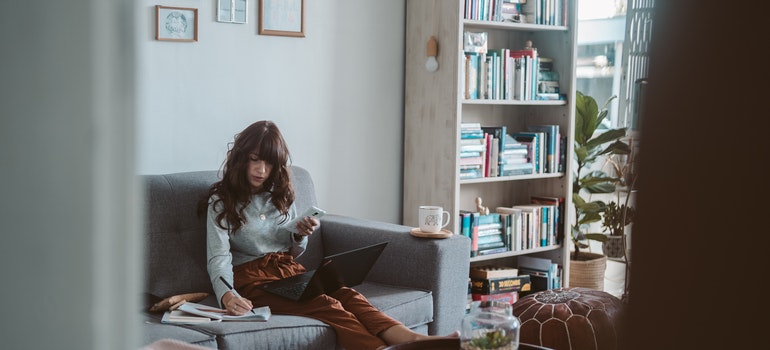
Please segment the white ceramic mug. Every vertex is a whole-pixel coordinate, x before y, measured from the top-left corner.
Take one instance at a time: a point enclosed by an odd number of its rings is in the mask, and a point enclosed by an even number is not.
[[[419,206],[419,227],[422,232],[429,233],[438,233],[441,229],[449,224],[450,219],[450,215],[448,211],[444,211],[442,206]]]

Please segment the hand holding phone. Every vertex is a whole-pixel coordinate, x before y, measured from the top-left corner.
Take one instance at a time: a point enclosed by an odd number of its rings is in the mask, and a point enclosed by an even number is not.
[[[309,207],[303,214],[296,217],[288,222],[280,226],[293,233],[298,234],[299,232],[297,228],[297,223],[305,217],[315,217],[317,220],[326,214],[324,210],[314,206]]]

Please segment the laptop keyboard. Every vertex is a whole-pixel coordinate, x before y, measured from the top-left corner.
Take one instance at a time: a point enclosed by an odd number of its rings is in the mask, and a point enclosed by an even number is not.
[[[297,299],[301,296],[305,289],[308,283],[304,283],[284,286],[276,288],[274,290],[288,297],[292,297]]]

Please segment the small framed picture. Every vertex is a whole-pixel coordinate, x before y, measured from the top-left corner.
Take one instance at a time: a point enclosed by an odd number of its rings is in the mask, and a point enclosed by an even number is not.
[[[173,7],[156,5],[156,40],[167,41],[194,42],[198,40],[198,8]]]
[[[304,8],[305,0],[259,0],[259,28],[258,33],[262,35],[275,35],[280,36],[305,37],[304,28]]]
[[[247,23],[247,0],[218,0],[218,10],[217,20],[218,22],[233,23]]]

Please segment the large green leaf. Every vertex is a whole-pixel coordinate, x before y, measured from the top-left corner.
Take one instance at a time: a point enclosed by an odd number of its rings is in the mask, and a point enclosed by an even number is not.
[[[584,234],[585,238],[589,240],[593,240],[601,242],[605,242],[609,239],[608,238],[606,234],[598,233],[586,233],[588,234]]]
[[[618,129],[611,129],[598,134],[593,138],[589,140],[585,143],[585,147],[589,148],[598,147],[608,142],[614,141],[625,136],[627,129],[625,128]]]

